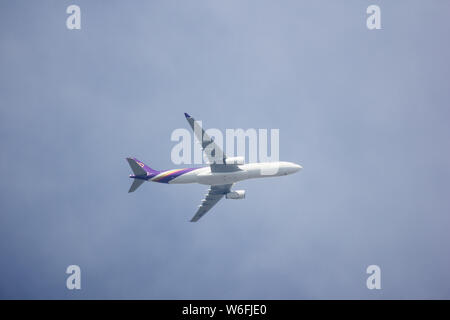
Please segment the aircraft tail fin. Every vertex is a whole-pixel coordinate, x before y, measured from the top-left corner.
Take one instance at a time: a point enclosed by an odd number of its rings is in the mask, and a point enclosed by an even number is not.
[[[130,178],[134,178],[134,180],[128,192],[134,192],[137,188],[141,186],[143,182],[147,181],[148,179],[153,177],[160,173],[159,172],[159,171],[154,170],[146,165],[142,162],[135,158],[126,158],[126,159],[130,166],[134,174],[135,175],[130,175]]]
[[[127,160],[134,174],[134,175],[139,176],[143,175],[147,175],[147,173],[143,168],[143,166],[140,166],[138,163],[138,162],[131,158],[127,158]]]
[[[143,176],[141,175],[149,176],[154,176],[160,173],[159,171],[153,169],[146,165],[142,162],[135,158],[126,158],[133,172],[136,176]]]

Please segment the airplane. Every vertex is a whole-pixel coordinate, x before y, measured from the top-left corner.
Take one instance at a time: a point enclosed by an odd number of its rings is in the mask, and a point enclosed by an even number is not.
[[[209,165],[197,168],[190,168],[176,169],[161,171],[154,170],[135,158],[126,158],[133,172],[130,178],[134,179],[132,184],[128,192],[133,192],[138,188],[146,181],[173,184],[180,184],[197,183],[210,186],[210,188],[199,206],[197,211],[190,221],[195,223],[225,196],[226,199],[245,199],[245,190],[231,190],[232,186],[239,181],[256,178],[262,178],[289,175],[297,172],[303,168],[299,165],[291,162],[244,163],[244,157],[227,157],[216,143],[205,132],[199,123],[192,117],[185,112],[185,117],[193,131],[207,157]]]

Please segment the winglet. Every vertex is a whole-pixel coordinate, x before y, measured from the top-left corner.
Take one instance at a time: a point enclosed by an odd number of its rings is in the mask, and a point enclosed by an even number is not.
[[[191,116],[189,114],[185,113],[184,114],[186,118],[191,118]]]

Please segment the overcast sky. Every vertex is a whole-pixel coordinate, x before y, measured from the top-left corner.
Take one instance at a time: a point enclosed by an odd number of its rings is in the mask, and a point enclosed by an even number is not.
[[[450,153],[449,148],[450,47],[449,1],[196,1],[21,1],[0,2],[0,298],[125,299],[363,299],[450,298]],[[196,224],[189,222],[208,187],[201,185],[173,185],[146,183],[133,194],[128,194],[130,170],[124,157],[135,156],[156,170],[176,168],[169,156],[175,144],[169,137],[175,128],[189,128],[182,112],[188,112],[208,128],[271,128],[280,129],[280,159],[301,164],[305,168],[294,176],[241,182],[235,187],[248,191],[244,201],[223,200]],[[65,268],[73,264],[81,266],[81,290],[67,290]],[[380,5],[382,30],[367,30],[366,9],[371,3]],[[81,30],[66,29],[66,9],[71,3],[81,6]],[[366,289],[366,267],[373,264],[381,266],[381,290]]]

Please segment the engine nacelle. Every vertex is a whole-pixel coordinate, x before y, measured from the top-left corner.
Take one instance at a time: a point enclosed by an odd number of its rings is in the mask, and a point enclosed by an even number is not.
[[[245,190],[236,190],[231,192],[230,192],[226,194],[226,199],[244,199],[245,197]]]
[[[245,161],[244,157],[230,157],[225,159],[225,164],[230,165],[243,165]]]

